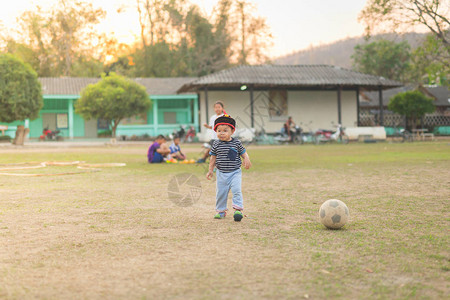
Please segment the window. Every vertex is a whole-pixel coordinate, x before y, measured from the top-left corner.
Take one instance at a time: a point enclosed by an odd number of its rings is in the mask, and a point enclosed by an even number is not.
[[[66,114],[57,114],[56,117],[56,127],[59,129],[67,129],[68,127],[68,115]]]
[[[108,120],[102,119],[98,119],[97,124],[97,128],[100,129],[108,130],[109,128],[109,124],[110,124]]]
[[[176,112],[164,112],[164,124],[177,124],[176,116],[177,116]]]
[[[270,91],[269,92],[269,115],[271,120],[278,121],[276,120],[284,121],[288,115],[287,95],[287,91],[285,90],[272,90]]]
[[[123,119],[120,123],[122,125],[143,125],[147,124],[147,117],[144,113],[144,115],[136,115],[132,117]]]

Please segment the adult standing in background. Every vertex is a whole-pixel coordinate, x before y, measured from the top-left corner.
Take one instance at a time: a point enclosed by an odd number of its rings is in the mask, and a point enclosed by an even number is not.
[[[285,122],[284,127],[285,133],[288,134],[289,140],[291,142],[293,142],[293,137],[295,133],[295,127],[296,125],[294,121],[293,121],[291,116],[289,116],[287,121]]]
[[[225,112],[223,102],[219,101],[215,101],[214,107],[215,115],[212,115],[209,121],[209,124],[205,123],[204,122],[203,126],[208,129],[207,134],[210,138],[209,145],[210,146],[206,148],[206,152],[204,153],[203,157],[198,160],[197,159],[197,163],[204,163],[209,156],[209,149],[217,138],[217,134],[213,129],[215,121],[217,118],[223,116]]]

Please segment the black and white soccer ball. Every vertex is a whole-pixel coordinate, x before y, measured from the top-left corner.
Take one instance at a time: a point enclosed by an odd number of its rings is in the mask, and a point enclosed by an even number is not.
[[[349,212],[348,208],[345,203],[339,200],[335,199],[331,199],[324,202],[321,206],[319,210],[319,218],[322,224],[331,229],[337,229],[343,227],[347,223],[349,216]]]

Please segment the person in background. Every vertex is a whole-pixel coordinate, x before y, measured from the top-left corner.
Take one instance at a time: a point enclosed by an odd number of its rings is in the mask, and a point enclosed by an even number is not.
[[[184,138],[184,142],[188,142],[188,143],[192,142],[196,135],[196,131],[194,127],[195,126],[190,126],[190,127],[186,134]]]
[[[291,115],[290,117],[289,115],[288,119],[284,125],[284,130],[287,135],[288,133],[289,139],[289,141],[292,141],[294,135],[293,134],[295,131],[295,127],[296,125],[292,119]]]
[[[160,163],[164,162],[164,160],[170,152],[170,150],[166,143],[166,138],[162,135],[158,135],[153,144],[149,147],[147,155],[148,159],[148,163]]]
[[[183,160],[187,159],[186,158],[186,156],[181,152],[180,143],[180,138],[179,136],[175,136],[173,139],[173,142],[169,148],[170,150],[170,155],[172,159]]]
[[[210,156],[209,151],[209,149],[217,138],[217,133],[213,130],[214,124],[216,119],[224,115],[225,111],[223,102],[219,101],[215,102],[214,107],[215,115],[211,116],[211,117],[208,124],[205,123],[203,126],[207,128],[208,128],[208,133],[211,138],[209,143],[209,147],[205,152],[203,156],[203,157],[198,160],[197,159],[197,163],[205,163],[207,158]]]

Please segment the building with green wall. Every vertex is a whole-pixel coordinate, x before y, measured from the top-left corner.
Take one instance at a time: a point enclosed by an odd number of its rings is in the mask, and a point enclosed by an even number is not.
[[[175,129],[179,129],[182,124],[187,127],[194,126],[197,132],[199,128],[199,108],[198,95],[194,93],[177,94],[177,90],[182,86],[196,79],[192,78],[180,77],[176,78],[135,78],[134,81],[144,86],[152,101],[152,107],[148,112],[143,112],[137,116],[123,120],[117,129],[117,136],[149,135],[153,136],[172,133]],[[42,85],[44,104],[37,119],[33,120],[18,121],[11,123],[0,123],[7,126],[6,134],[14,137],[17,126],[22,125],[30,129],[29,137],[32,139],[41,137],[44,127],[53,130],[60,130],[60,135],[68,139],[83,138],[96,138],[99,132],[109,129],[107,123],[101,120],[85,120],[74,111],[74,106],[82,91],[88,84],[93,84],[99,81],[99,78],[39,78]]]

